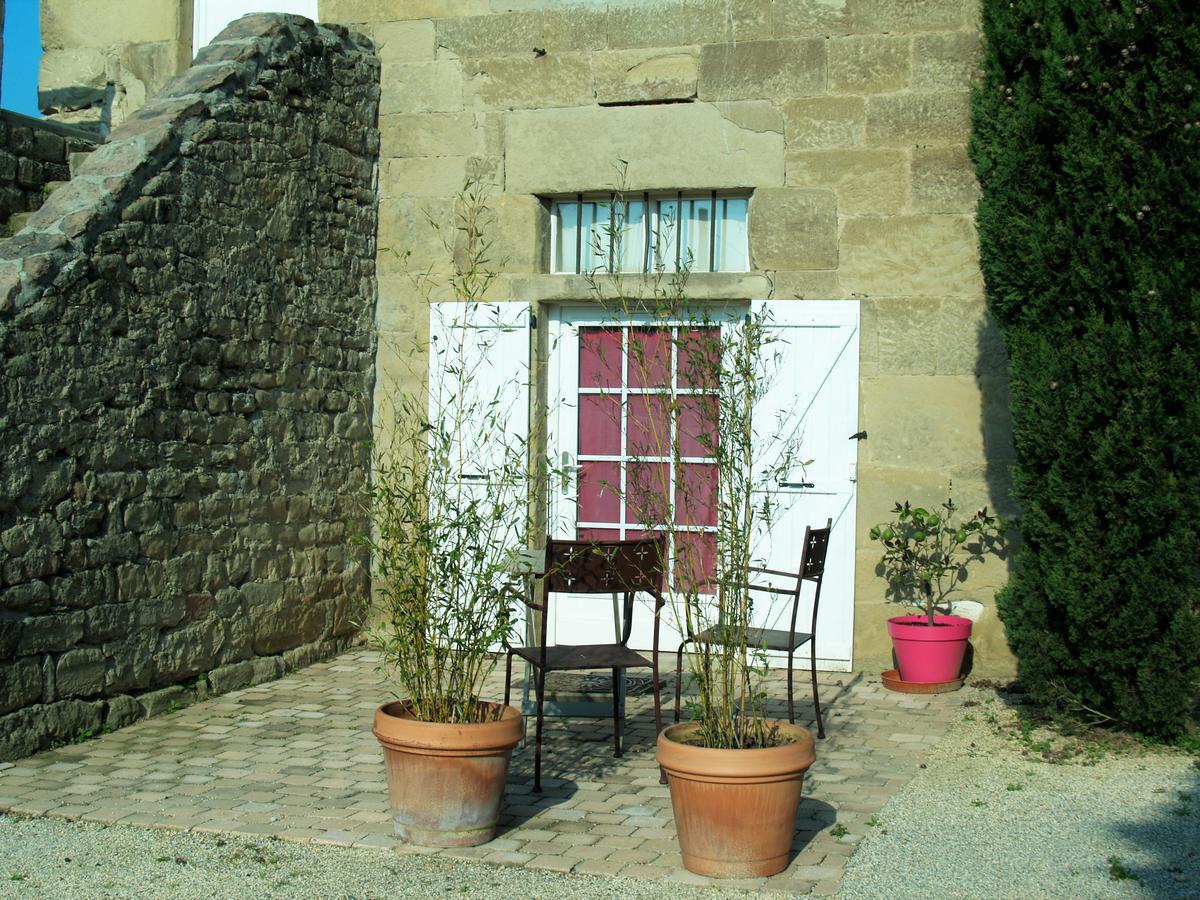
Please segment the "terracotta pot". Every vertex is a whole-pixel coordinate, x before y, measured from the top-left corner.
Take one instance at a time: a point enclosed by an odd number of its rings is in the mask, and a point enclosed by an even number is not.
[[[668,776],[675,822],[684,865],[691,872],[712,877],[762,877],[776,874],[788,866],[804,774],[815,760],[813,734],[799,726],[779,721],[780,732],[794,739],[793,743],[769,748],[738,750],[711,749],[679,742],[698,730],[695,723],[683,723],[666,728],[659,736],[656,757]]]
[[[373,731],[383,747],[396,835],[403,841],[427,846],[450,847],[474,846],[491,840],[495,833],[512,750],[523,735],[521,714],[515,708],[504,705],[500,720],[474,724],[449,724],[425,722],[412,717],[406,700],[384,704],[376,711]]]
[[[942,683],[956,680],[960,675],[972,624],[971,620],[960,616],[946,615],[934,615],[934,626],[930,626],[926,615],[911,615],[889,618],[888,632],[892,639],[900,678],[909,683]]]

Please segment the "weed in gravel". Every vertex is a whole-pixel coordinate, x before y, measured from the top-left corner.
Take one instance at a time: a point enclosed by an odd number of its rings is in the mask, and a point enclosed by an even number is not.
[[[872,815],[865,824],[869,827],[877,827],[883,823],[881,821],[877,815]]]
[[[982,800],[978,799],[973,799],[971,803],[973,807],[981,807],[986,806],[986,802]]]
[[[10,876],[10,880],[16,882],[20,882],[25,880],[26,876],[23,874],[15,873]]]
[[[1127,880],[1140,881],[1137,875],[1131,871],[1115,856],[1108,857],[1110,879],[1114,881],[1120,881]]]
[[[1013,783],[1009,782],[1006,787],[1006,790],[1012,792],[1021,791],[1024,787],[1018,783]]]
[[[847,834],[848,832],[844,825],[840,823],[836,823],[830,830],[830,834],[834,837],[839,838]]]

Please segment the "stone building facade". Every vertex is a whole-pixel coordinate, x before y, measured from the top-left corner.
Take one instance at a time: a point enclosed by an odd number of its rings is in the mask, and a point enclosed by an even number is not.
[[[978,8],[969,0],[320,0],[320,19],[345,24],[373,38],[382,66],[378,286],[379,384],[403,384],[409,376],[396,347],[423,339],[429,314],[389,248],[408,255],[408,267],[445,272],[448,255],[425,219],[448,220],[454,194],[468,178],[489,182],[498,224],[492,258],[503,261],[491,298],[529,302],[537,313],[540,347],[555,311],[590,302],[589,288],[577,274],[550,274],[551,203],[557,198],[610,190],[620,177],[625,192],[740,191],[749,197],[747,272],[693,272],[688,290],[700,302],[840,303],[855,311],[857,427],[868,436],[857,442],[849,596],[839,598],[853,622],[853,667],[888,666],[887,607],[868,530],[901,498],[936,504],[952,484],[961,508],[983,505],[1012,513],[1007,470],[1012,455],[1003,346],[986,316],[974,223],[977,187],[965,148],[970,126],[969,91],[979,55]],[[995,560],[971,574],[965,594],[985,601],[974,639],[977,671],[1006,672],[1013,668],[990,597],[1005,578],[1004,563]],[[156,26],[120,40],[167,47],[192,4],[156,1]],[[42,0],[65,23],[72,0]],[[57,76],[42,87],[68,86],[71,77]],[[187,54],[145,50],[177,61]]]
[[[0,246],[0,761],[210,695],[259,682],[343,648],[357,630],[370,581],[365,559],[349,543],[350,532],[365,529],[360,491],[369,471],[370,413],[363,401],[373,390],[378,77],[380,65],[367,44],[347,32],[280,17],[252,17],[228,28],[188,71],[125,120],[15,236]]]

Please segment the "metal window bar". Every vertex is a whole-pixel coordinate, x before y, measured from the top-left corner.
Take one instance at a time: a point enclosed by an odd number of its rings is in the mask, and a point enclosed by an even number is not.
[[[712,272],[716,271],[715,265],[716,255],[716,228],[717,192],[713,190],[711,196],[710,223],[710,246],[708,272]]]

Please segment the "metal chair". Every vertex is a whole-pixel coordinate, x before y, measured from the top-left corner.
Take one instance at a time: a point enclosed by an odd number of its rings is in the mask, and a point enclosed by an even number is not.
[[[769,585],[748,584],[749,589],[793,597],[790,630],[749,628],[748,646],[787,653],[788,718],[790,723],[795,723],[793,687],[793,659],[795,651],[807,643],[810,647],[810,664],[818,738],[825,737],[818,692],[816,672],[815,639],[819,602],[832,519],[828,519],[825,528],[806,527],[800,564],[796,573],[757,567],[750,567],[750,573],[794,578],[796,582],[794,588],[780,588]],[[722,644],[723,627],[719,624],[708,628],[697,635],[688,635],[677,649],[674,721],[680,721],[680,689],[683,650],[689,643]],[[810,632],[796,632],[801,589],[805,580],[815,582]]]
[[[541,760],[546,676],[549,671],[611,669],[613,679],[613,709],[615,756],[622,756],[623,709],[618,682],[626,668],[647,667],[652,669],[656,730],[661,730],[661,706],[658,680],[658,648],[661,610],[665,602],[662,590],[664,580],[665,538],[623,541],[575,541],[549,540],[546,552],[543,601],[538,604],[531,595],[525,598],[526,605],[540,613],[539,640],[535,645],[507,648],[505,692],[505,704],[510,702],[513,656],[518,656],[534,668],[537,711],[533,791],[541,792]],[[547,613],[551,593],[624,595],[621,639],[614,643],[579,645],[547,645]],[[639,591],[649,594],[655,599],[652,655],[650,660],[626,646],[631,633],[634,597]]]

